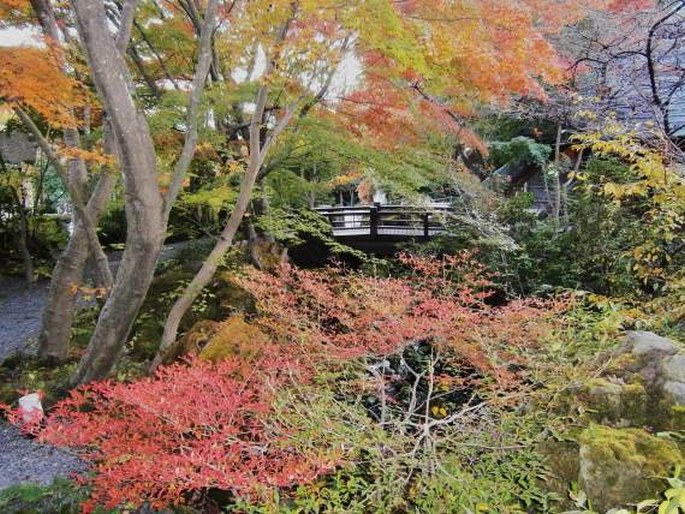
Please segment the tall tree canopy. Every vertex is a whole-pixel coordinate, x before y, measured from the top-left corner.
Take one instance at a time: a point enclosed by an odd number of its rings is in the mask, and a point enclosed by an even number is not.
[[[327,117],[361,143],[379,149],[394,150],[423,144],[430,135],[448,136],[474,147],[481,144],[467,123],[482,107],[506,104],[511,98],[525,96],[545,98],[545,87],[565,80],[564,62],[550,40],[565,26],[580,19],[587,8],[616,9],[631,4],[596,0],[439,1],[433,0],[356,0],[348,2],[301,0],[73,0],[69,4],[40,0],[1,0],[2,25],[38,26],[45,40],[41,49],[11,48],[2,51],[3,70],[0,76],[0,99],[21,109],[26,124],[52,127],[43,149],[62,144],[71,150],[65,154],[54,153],[54,161],[68,160],[73,170],[68,181],[83,229],[75,231],[69,246],[80,251],[66,252],[52,284],[65,284],[80,277],[61,278],[61,269],[80,269],[89,252],[102,252],[92,236],[103,187],[88,191],[84,177],[76,178],[78,171],[110,168],[107,159],[99,161],[88,153],[100,147],[112,155],[122,179],[128,233],[123,258],[75,380],[80,383],[105,376],[115,364],[152,279],[174,203],[185,186],[199,144],[216,168],[240,176],[241,189],[215,250],[172,311],[162,344],[175,340],[179,320],[212,274],[234,237],[256,183],[268,175],[270,158],[285,138],[296,133],[306,117]],[[58,358],[65,356],[65,315],[45,318],[43,353]],[[348,67],[360,68],[354,88],[341,88],[340,78]],[[45,71],[21,66],[29,58]]]

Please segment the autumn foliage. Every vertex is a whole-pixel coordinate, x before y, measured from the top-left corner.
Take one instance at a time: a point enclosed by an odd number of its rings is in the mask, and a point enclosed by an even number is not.
[[[277,340],[304,354],[309,362],[314,354],[320,362],[388,355],[402,351],[410,342],[426,341],[448,352],[500,388],[515,387],[522,377],[508,371],[505,365],[514,363],[524,347],[529,349],[539,338],[550,330],[550,321],[553,314],[563,308],[564,301],[519,300],[502,307],[491,307],[486,304],[492,284],[483,266],[468,251],[457,255],[438,258],[404,254],[400,258],[407,274],[402,277],[372,277],[355,273],[344,273],[340,270],[324,273],[284,267],[275,276],[252,271],[239,283],[255,295],[262,316],[256,321]]]
[[[26,22],[30,17],[31,8],[28,0],[0,0],[0,20],[4,21],[21,22]]]
[[[328,370],[363,360],[373,361],[402,351],[409,345],[427,341],[450,357],[455,366],[473,371],[467,385],[462,378],[446,376],[436,377],[446,387],[490,387],[505,390],[519,387],[525,379],[525,352],[533,350],[552,325],[554,314],[564,306],[563,302],[518,301],[503,307],[486,306],[488,281],[479,265],[467,254],[440,259],[403,255],[405,277],[381,278],[340,270],[308,271],[286,266],[273,275],[250,270],[238,281],[256,297],[259,315],[252,321],[270,336],[246,351],[242,346],[218,364],[195,358],[160,368],[155,376],[130,383],[108,381],[80,387],[55,407],[39,434],[42,440],[74,448],[95,465],[92,497],[86,511],[101,503],[109,507],[130,502],[137,505],[147,501],[155,506],[183,503],[194,493],[216,488],[247,496],[271,488],[306,482],[346,461],[343,448],[331,442],[305,445],[292,443],[302,434],[274,413],[274,403],[284,391],[317,386],[315,378]],[[363,380],[348,391],[363,390]]]
[[[384,23],[374,24],[366,23],[359,28],[364,47],[361,53],[365,70],[365,87],[349,95],[342,107],[343,113],[350,116],[352,129],[376,140],[376,144],[385,147],[406,144],[430,131],[451,134],[469,146],[481,146],[477,138],[466,126],[466,120],[483,105],[506,104],[515,95],[545,97],[544,84],[557,84],[564,79],[564,63],[547,37],[581,14],[576,1],[549,2],[531,1],[476,1],[440,2],[416,0],[407,2],[393,2],[373,15],[384,19]],[[414,37],[423,43],[418,46],[412,42]],[[378,25],[386,34],[377,34]]]
[[[24,47],[0,48],[0,97],[4,103],[14,107],[21,107],[34,111],[57,127],[72,126],[76,123],[72,109],[85,105],[88,98],[87,93],[76,80],[61,71],[59,50]]]
[[[484,106],[489,109],[508,105],[515,98],[546,99],[549,90],[567,80],[569,62],[553,41],[563,28],[585,18],[593,11],[631,11],[649,6],[650,0],[563,0],[552,2],[545,0],[460,0],[454,1],[412,0],[374,3],[372,7],[362,7],[358,29],[360,36],[358,54],[363,62],[364,78],[362,86],[345,97],[338,111],[348,120],[350,129],[381,148],[395,148],[420,141],[429,133],[449,134],[469,146],[485,150],[477,135],[469,129],[468,122]],[[364,9],[374,10],[364,14]]]
[[[305,481],[331,469],[335,463],[335,453],[312,455],[281,444],[288,438],[286,429],[269,420],[270,403],[275,391],[283,382],[294,364],[282,358],[265,356],[252,361],[235,356],[216,364],[197,359],[164,367],[153,377],[131,383],[101,382],[79,388],[54,409],[48,425],[41,433],[41,438],[54,444],[77,447],[84,457],[96,463],[91,502],[83,507],[87,511],[100,503],[110,508],[129,502],[138,505],[145,501],[156,507],[184,502],[184,495],[193,491],[215,488],[245,493],[262,486],[286,486],[298,481]]]

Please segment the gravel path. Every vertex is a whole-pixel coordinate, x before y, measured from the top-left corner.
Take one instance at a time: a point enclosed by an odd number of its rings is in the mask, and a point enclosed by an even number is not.
[[[16,278],[11,278],[0,281],[0,362],[17,352],[27,348],[27,344],[36,338],[40,329],[41,318],[48,291],[48,281],[43,281],[29,285],[24,280]]]
[[[30,352],[34,349],[31,345],[40,331],[41,318],[47,297],[49,281],[41,281],[34,284],[28,284],[21,278],[0,278],[0,362],[20,351]],[[165,245],[160,256],[160,263],[173,258],[189,243],[183,242]],[[111,267],[115,273],[123,252],[108,252]]]
[[[0,489],[13,485],[28,482],[44,484],[50,484],[56,476],[64,476],[85,470],[85,464],[75,456],[49,445],[43,445],[25,437],[13,427],[0,422]],[[43,281],[29,285],[24,280],[16,278],[0,279],[0,362],[19,352],[32,353],[35,349],[34,342],[39,333],[42,314],[47,297],[49,282]],[[175,243],[164,247],[160,260],[172,259],[187,243]],[[121,252],[112,252],[110,256],[110,264],[115,271],[119,261]]]
[[[13,427],[5,425],[0,425],[0,489],[16,484],[28,482],[47,485],[51,483],[56,476],[67,476],[73,473],[85,470],[85,464],[78,458],[52,446],[40,444],[21,435],[18,430]]]
[[[28,482],[43,484],[51,484],[56,476],[65,476],[85,469],[85,464],[76,457],[54,447],[40,444],[24,436],[14,427],[0,423],[0,489],[13,485]],[[30,352],[34,349],[32,344],[39,333],[42,313],[46,301],[49,283],[45,280],[31,285],[18,278],[0,280],[0,362],[19,351]]]

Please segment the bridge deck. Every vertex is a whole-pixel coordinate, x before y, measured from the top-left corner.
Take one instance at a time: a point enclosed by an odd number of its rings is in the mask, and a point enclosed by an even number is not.
[[[444,206],[436,206],[424,208],[419,207],[375,204],[370,206],[338,207],[323,207],[315,210],[327,218],[332,227],[333,235],[348,240],[355,237],[364,238],[377,238],[382,239],[388,237],[395,239],[408,238],[428,238],[439,234],[444,231],[444,220],[451,208]]]
[[[381,236],[393,236],[416,237],[424,237],[426,234],[423,228],[399,227],[387,227],[379,226],[376,235]],[[333,235],[337,237],[370,236],[371,232],[369,227],[363,228],[333,227]],[[434,228],[429,228],[428,237],[437,235],[444,232],[444,228],[432,227]]]

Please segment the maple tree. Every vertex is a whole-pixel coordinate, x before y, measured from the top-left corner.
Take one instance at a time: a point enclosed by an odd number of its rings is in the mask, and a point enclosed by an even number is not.
[[[0,51],[0,97],[9,107],[20,106],[33,110],[56,127],[74,124],[73,108],[85,106],[87,96],[81,84],[61,71],[54,50],[25,47],[3,47]]]
[[[89,113],[97,110],[93,97],[74,71],[79,66],[62,43],[62,32],[54,9],[50,2],[35,0],[31,2],[12,2],[3,4],[3,23],[14,25],[37,25],[42,37],[43,48],[12,47],[4,50],[4,57],[7,61],[3,71],[3,101],[10,107],[36,140],[43,154],[57,173],[69,194],[74,208],[75,229],[67,247],[56,263],[39,341],[39,354],[46,359],[62,360],[67,357],[72,317],[76,298],[70,292],[71,285],[81,282],[85,262],[90,253],[94,258],[101,283],[106,288],[111,285],[112,277],[107,259],[99,243],[95,228],[96,221],[108,200],[116,181],[114,173],[110,173],[111,159],[102,154],[101,148],[85,148],[83,138],[90,129]],[[89,191],[87,171],[101,172],[96,186]],[[113,144],[111,137],[105,137],[105,149],[111,153]],[[38,125],[50,127],[51,139],[42,132]],[[123,32],[119,34],[122,45],[128,39],[128,34]]]
[[[103,101],[103,106],[109,116],[111,130],[116,141],[118,161],[123,175],[128,224],[127,243],[120,268],[88,349],[75,378],[77,382],[91,380],[94,376],[106,374],[114,364],[148,289],[163,241],[170,208],[182,185],[183,177],[192,159],[197,139],[197,115],[200,97],[210,64],[210,35],[215,25],[217,2],[210,1],[199,38],[200,54],[193,81],[194,86],[188,97],[187,126],[183,146],[169,185],[164,194],[159,189],[155,151],[147,123],[134,103],[122,54],[128,39],[123,37],[118,43],[111,37],[103,3],[75,3],[74,7],[82,40],[91,65],[92,77]],[[128,2],[122,6],[122,20],[120,33],[127,33],[134,19],[137,2]]]
[[[566,63],[549,38],[586,15],[590,6],[598,8],[627,9],[625,5],[608,5],[602,2],[560,2],[553,4],[538,1],[494,2],[450,2],[411,1],[398,3],[383,13],[391,21],[381,34],[370,35],[372,43],[360,53],[365,65],[365,88],[345,97],[342,111],[351,114],[350,124],[356,130],[381,139],[377,143],[399,147],[431,129],[453,134],[464,143],[482,149],[482,143],[469,129],[467,122],[483,107],[505,107],[513,97],[547,98],[546,86],[559,84],[567,78]],[[411,34],[420,33],[421,45],[412,45],[409,41]],[[361,34],[374,30],[366,25],[360,28]]]
[[[0,97],[34,133],[68,185],[80,219],[52,285],[100,298],[106,302],[73,381],[81,384],[41,422],[31,425],[9,410],[9,417],[46,442],[72,448],[93,464],[94,473],[82,479],[93,491],[83,510],[198,503],[218,489],[237,504],[296,497],[295,486],[319,488],[358,465],[361,476],[390,462],[404,473],[393,490],[410,497],[442,471],[454,481],[463,478],[451,468],[468,425],[492,433],[498,460],[505,448],[494,419],[539,384],[540,361],[529,362],[570,302],[564,297],[516,300],[495,307],[492,278],[470,251],[432,257],[401,254],[388,277],[334,267],[313,272],[285,264],[268,273],[248,267],[233,281],[254,297],[255,307],[222,323],[207,322],[216,329],[200,356],[161,366],[163,353],[176,341],[181,318],[220,267],[262,180],[267,201],[286,168],[322,188],[358,183],[358,194],[371,202],[375,180],[394,181],[413,191],[457,168],[456,144],[486,151],[471,123],[483,110],[504,108],[519,97],[544,102],[551,86],[564,82],[568,64],[554,45],[564,27],[585,17],[589,7],[609,12],[645,8],[650,2],[589,0],[315,1],[73,0],[69,2],[0,0],[2,23],[41,26],[44,47],[0,50]],[[585,185],[586,202],[611,202],[649,226],[629,249],[631,271],[648,285],[670,291],[682,284],[683,183],[670,153],[655,148],[660,139],[638,143],[636,134],[603,131],[578,137],[582,151],[627,162],[631,180],[587,176],[581,151],[571,178]],[[213,249],[190,284],[177,282],[166,296],[177,300],[169,315],[151,377],[99,382],[116,364],[154,275],[172,210],[182,202],[227,214]],[[100,247],[91,235],[115,175],[121,175],[127,225],[125,252],[114,283],[83,285],[79,269]],[[561,139],[565,117],[552,114],[556,130],[553,165],[547,148],[531,139],[515,138],[547,170],[562,166]],[[361,71],[354,89],[338,88],[337,77],[352,59]],[[563,239],[559,198],[549,228],[538,238]],[[52,356],[64,356],[69,325],[62,322]],[[101,173],[96,189],[85,188],[85,171]],[[530,267],[545,265],[525,248]],[[55,325],[45,322],[44,332],[55,340]],[[67,303],[60,312],[49,307],[46,319],[70,310]],[[526,212],[531,233],[540,220]],[[312,187],[305,201],[313,207],[317,191]],[[472,449],[483,453],[488,433]],[[279,227],[263,215],[260,227]],[[545,275],[534,284],[549,292]],[[268,201],[252,205],[261,216]],[[24,71],[29,60],[36,60],[36,71]],[[527,477],[538,482],[535,467]]]
[[[269,171],[265,164],[284,133],[295,129],[301,119],[326,111],[335,113],[364,143],[388,148],[420,142],[427,133],[447,133],[476,147],[479,143],[466,124],[482,105],[503,104],[516,95],[544,96],[543,83],[557,83],[564,78],[561,62],[548,38],[564,26],[582,16],[586,3],[576,0],[557,2],[532,0],[509,3],[461,1],[363,2],[209,2],[200,6],[190,2],[140,2],[131,0],[117,4],[75,1],[65,6],[37,0],[29,3],[44,33],[59,50],[59,41],[75,43],[69,34],[52,22],[58,18],[65,27],[74,21],[86,59],[73,68],[77,74],[90,73],[106,122],[103,128],[107,152],[115,155],[122,176],[127,217],[127,241],[121,265],[75,380],[81,383],[107,374],[115,363],[150,284],[173,206],[184,185],[199,140],[210,142],[223,152],[219,163],[241,175],[241,190],[215,250],[170,312],[161,348],[175,340],[180,319],[212,276],[235,235],[256,184]],[[340,99],[332,84],[343,58],[354,54],[362,67],[361,87]],[[99,251],[91,216],[76,187],[71,189],[92,251]],[[85,165],[77,140],[78,126],[70,128],[69,162],[82,171]],[[26,14],[26,3],[9,2],[5,14],[10,19]],[[168,116],[164,131],[151,124],[163,114]],[[227,153],[221,139],[243,149]],[[65,355],[64,337],[60,337],[56,354]],[[43,332],[51,334],[57,327],[48,324]]]
[[[468,144],[481,147],[480,141],[466,126],[466,120],[479,105],[505,103],[514,95],[544,95],[542,83],[557,83],[564,77],[561,62],[547,36],[583,14],[577,3],[567,2],[545,8],[545,17],[539,18],[541,2],[519,2],[505,7],[496,3],[464,2],[437,5],[433,2],[373,2],[346,5],[301,3],[295,11],[289,6],[270,5],[276,22],[288,24],[277,59],[291,60],[299,77],[318,77],[323,86],[314,97],[315,103],[325,100],[335,69],[319,71],[316,65],[351,46],[363,65],[363,88],[328,104],[346,121],[346,125],[367,144],[396,148],[423,140],[428,133],[447,133]],[[260,173],[270,146],[283,128],[312,109],[311,101],[289,103],[293,91],[303,90],[288,76],[294,71],[277,63],[266,68],[270,90],[278,93],[280,112],[262,146],[251,146],[247,173],[237,205],[217,245],[204,265],[173,307],[167,320],[161,345],[162,352],[175,340],[181,319],[199,293],[209,282],[233,238],[251,190]],[[256,131],[247,136],[251,145],[255,145]],[[254,20],[246,32],[251,35],[258,23]],[[257,100],[257,113],[262,104]],[[305,56],[293,59],[292,54]]]

